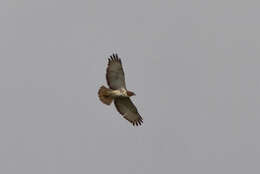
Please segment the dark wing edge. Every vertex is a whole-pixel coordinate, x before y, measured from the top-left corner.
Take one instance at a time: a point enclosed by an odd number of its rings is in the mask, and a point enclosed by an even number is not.
[[[121,66],[122,68],[122,63],[120,58],[118,57],[117,53],[115,53],[111,55],[109,59],[108,57],[108,63],[106,71],[106,79],[108,86],[112,89],[117,90],[113,88],[110,83],[109,80],[108,73],[109,75],[109,66],[113,63],[119,63]],[[123,73],[124,75],[124,72]]]
[[[139,113],[138,113],[137,109],[133,103],[130,99],[131,98],[124,98],[125,101],[127,99],[128,104],[130,104],[133,109],[134,107],[134,111],[131,111],[131,114],[135,114],[138,118],[135,120],[130,120],[130,118],[127,118],[125,115],[124,111],[119,109],[121,108],[120,107],[118,103],[116,102],[121,102],[119,101],[124,99],[117,98],[119,99],[115,99],[114,102],[116,108],[119,113],[127,120],[131,123],[134,125],[132,126],[139,126],[143,123],[143,119]],[[125,107],[127,107],[126,104]]]

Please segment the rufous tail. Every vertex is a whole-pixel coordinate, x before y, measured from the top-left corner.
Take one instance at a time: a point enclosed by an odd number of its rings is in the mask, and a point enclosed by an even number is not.
[[[101,101],[103,103],[107,105],[110,105],[112,103],[113,99],[113,98],[109,96],[109,91],[111,91],[111,89],[104,87],[106,86],[101,86],[99,89],[98,94],[99,98]]]

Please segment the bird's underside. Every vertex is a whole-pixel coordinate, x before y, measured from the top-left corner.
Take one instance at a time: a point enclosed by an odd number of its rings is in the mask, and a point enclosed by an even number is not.
[[[99,93],[98,93],[101,100],[104,104],[110,105],[113,100],[113,99],[117,98],[121,98],[128,97],[126,89],[119,89],[115,90],[108,88],[107,88],[104,86],[102,86],[99,91]]]
[[[116,108],[121,115],[135,126],[141,125],[143,123],[143,119],[142,118],[138,112],[137,109],[130,99],[131,96],[136,95],[132,92],[126,89],[124,73],[120,57],[119,59],[117,55],[118,54],[113,54],[108,60],[108,65],[106,75],[106,77],[109,88],[105,87],[106,86],[101,86],[98,92],[98,95],[102,103],[109,105],[111,104],[113,100]]]

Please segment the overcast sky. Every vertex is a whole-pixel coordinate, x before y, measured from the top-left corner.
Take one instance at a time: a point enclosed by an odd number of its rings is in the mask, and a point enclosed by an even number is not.
[[[260,174],[260,169],[260,105],[260,42],[259,1],[225,0],[208,1],[204,0],[138,1],[126,1],[112,0],[108,1],[20,0],[1,0],[0,5],[0,174],[97,174],[102,173],[125,174],[156,174],[160,173],[193,174]],[[114,105],[106,106],[99,101],[97,95],[98,88],[102,85],[106,85],[105,72],[108,56],[117,51],[122,60],[126,78],[127,88],[138,94],[132,98],[145,122],[141,127],[134,127],[117,112]]]

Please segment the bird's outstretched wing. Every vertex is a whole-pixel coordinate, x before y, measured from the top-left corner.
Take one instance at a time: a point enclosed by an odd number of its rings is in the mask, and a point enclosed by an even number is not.
[[[143,120],[139,113],[138,113],[137,109],[130,99],[131,98],[116,98],[114,101],[115,106],[120,114],[124,116],[123,117],[133,124],[135,126],[141,125],[143,122]]]
[[[106,75],[106,77],[108,85],[110,88],[115,90],[121,88],[126,88],[125,82],[125,78],[123,69],[121,61],[121,59],[117,57],[119,56],[117,54],[113,54],[108,60],[108,65]]]

